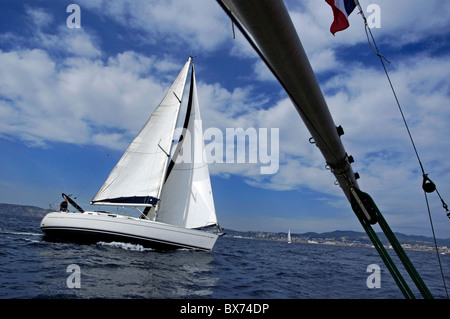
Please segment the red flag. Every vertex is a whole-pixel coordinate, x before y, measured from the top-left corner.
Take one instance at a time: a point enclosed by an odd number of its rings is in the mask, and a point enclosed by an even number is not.
[[[330,30],[333,35],[337,32],[347,29],[349,26],[348,17],[354,9],[356,5],[354,0],[325,0],[331,7],[333,11],[334,20],[330,28]]]

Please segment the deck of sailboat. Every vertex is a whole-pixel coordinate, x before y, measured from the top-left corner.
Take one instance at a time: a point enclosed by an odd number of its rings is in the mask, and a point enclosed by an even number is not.
[[[169,250],[181,248],[197,249],[202,250],[212,250],[218,236],[211,232],[189,229],[159,222],[123,215],[104,212],[88,211],[83,213],[61,212],[55,212],[47,214],[41,223],[41,229],[47,235],[50,240],[61,240],[71,242],[90,244],[101,241],[110,242],[115,241],[135,244],[139,244],[147,248],[152,248],[158,250]]]

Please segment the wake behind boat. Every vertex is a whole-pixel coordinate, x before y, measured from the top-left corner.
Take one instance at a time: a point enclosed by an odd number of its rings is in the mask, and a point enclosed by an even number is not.
[[[68,196],[63,194],[64,199],[79,211],[76,213],[68,212],[65,206],[59,212],[53,212],[46,215],[41,222],[41,230],[51,237],[71,241],[94,243],[100,241],[117,241],[135,243],[148,247],[159,249],[189,248],[207,250],[212,250],[218,237],[214,232],[199,230],[215,226],[220,229],[217,222],[211,186],[209,170],[204,155],[205,151],[193,62],[190,57],[163,99],[146,124],[128,148],[90,204],[95,205],[121,206],[141,208],[139,218],[99,211],[85,211]],[[175,128],[178,118],[188,74],[191,68],[191,76],[189,96],[182,134],[172,156],[172,147],[174,143]]]

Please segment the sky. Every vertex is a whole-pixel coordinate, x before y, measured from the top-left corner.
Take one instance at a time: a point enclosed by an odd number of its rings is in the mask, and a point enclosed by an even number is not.
[[[318,149],[309,142],[310,134],[283,89],[236,28],[234,38],[231,22],[215,0],[95,0],[0,0],[0,202],[48,207],[61,201],[61,193],[73,194],[85,209],[129,144],[145,123],[188,58],[193,55],[204,131],[228,133],[230,129],[256,129],[258,141],[263,138],[256,160],[212,162],[210,168],[216,211],[220,225],[226,229],[301,233],[340,230],[363,231],[341,189],[334,184],[334,177],[325,167],[325,161]],[[380,61],[368,43],[361,16],[355,11],[350,15],[350,27],[334,36],[329,31],[333,18],[331,9],[325,1],[309,0],[285,0],[286,5],[308,56],[336,125],[341,125],[345,132],[342,139],[346,151],[356,159],[352,166],[361,177],[358,182],[361,189],[370,194],[394,232],[431,236],[431,228],[424,194],[420,167]],[[429,0],[359,1],[374,25],[371,30],[381,52],[389,61],[386,65],[423,165],[442,197],[450,204],[450,124],[450,21],[450,2]],[[436,192],[427,195],[437,238],[450,238],[450,222]],[[262,174],[262,167],[268,166],[267,155],[272,155],[273,172]],[[80,7],[80,20],[72,19],[71,3]],[[218,141],[209,136],[205,143],[211,146]],[[368,11],[374,3],[379,10]]]

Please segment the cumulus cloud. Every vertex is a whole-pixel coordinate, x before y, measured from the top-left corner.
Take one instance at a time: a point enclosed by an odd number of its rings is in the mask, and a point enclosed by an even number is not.
[[[342,86],[335,95],[329,96],[328,100],[337,120],[347,124],[348,132],[343,138],[358,160],[355,164],[361,171],[363,178],[360,182],[380,196],[389,188],[389,193],[382,196],[386,199],[391,197],[392,203],[401,192],[405,199],[407,193],[420,193],[421,179],[420,168],[396,102],[383,73],[357,68],[337,81],[330,81],[330,85]],[[418,60],[411,58],[398,63],[391,76],[410,130],[426,170],[441,182],[442,186],[446,188],[443,182],[448,173],[443,173],[442,168],[447,166],[445,159],[449,154],[449,150],[440,146],[450,132],[445,119],[449,118],[449,112],[445,106],[450,102],[450,87],[446,79],[449,73],[436,71],[448,69],[448,59],[427,57]],[[414,199],[404,205],[413,208]]]
[[[38,7],[36,8],[28,6],[25,6],[25,11],[34,27],[40,29],[47,27],[54,21],[54,17],[43,9]]]
[[[160,45],[160,49],[167,52],[170,48],[183,46],[193,51],[193,55],[205,51],[212,51],[223,44],[224,35],[229,34],[229,30],[225,27],[230,25],[222,23],[227,20],[224,14],[214,1],[197,0],[189,2],[173,0],[167,1],[147,2],[138,0],[96,1],[82,0],[79,4],[88,10],[92,10],[101,15],[109,18],[122,25],[137,31],[137,39],[143,41]]]
[[[310,136],[293,106],[266,67],[257,57],[241,35],[232,40],[230,21],[214,1],[195,1],[181,2],[177,0],[155,2],[133,1],[82,1],[79,6],[102,17],[106,23],[115,23],[133,31],[133,39],[144,45],[158,45],[161,55],[130,50],[106,55],[100,37],[91,29],[72,30],[63,26],[47,28],[56,20],[51,14],[38,8],[28,8],[26,12],[34,26],[31,38],[7,32],[0,35],[1,43],[15,39],[18,45],[0,53],[0,135],[24,140],[33,145],[43,146],[53,141],[86,145],[101,145],[115,149],[123,149],[139,130],[158,103],[182,65],[170,51],[195,53],[199,51],[206,55],[226,54],[252,65],[248,74],[242,74],[243,81],[225,85],[198,77],[198,85],[204,130],[213,127],[225,133],[227,128],[279,128],[279,169],[277,174],[261,176],[259,164],[212,164],[211,172],[220,176],[239,175],[252,185],[269,189],[313,191],[329,195],[336,194],[333,175],[325,170],[325,163],[318,149],[307,141]],[[346,133],[342,138],[347,151],[357,159],[354,168],[361,173],[361,187],[376,197],[383,195],[383,208],[406,212],[418,205],[416,198],[400,206],[398,197],[411,198],[410,193],[417,194],[417,184],[421,182],[417,164],[398,110],[382,69],[376,64],[350,57],[356,48],[364,47],[367,53],[358,53],[362,57],[372,53],[368,46],[361,19],[355,12],[351,16],[351,28],[333,37],[329,31],[332,18],[331,8],[322,1],[289,1],[287,3],[293,21],[316,73],[336,124],[343,126]],[[449,58],[434,47],[396,50],[401,46],[415,44],[428,37],[441,37],[448,28],[449,4],[436,1],[382,1],[377,2],[381,8],[382,29],[373,30],[383,47],[391,53],[389,69],[412,132],[426,167],[448,194],[448,148],[440,145],[450,134],[447,124],[450,87],[448,83]],[[421,17],[422,11],[435,18],[426,20]],[[276,88],[267,93],[264,88],[272,85]],[[364,9],[370,2],[360,0]]]
[[[35,26],[32,35],[25,40],[21,35],[9,33],[8,38],[16,38],[16,48],[8,51],[0,51],[0,98],[0,112],[2,116],[0,120],[0,135],[21,139],[32,145],[43,146],[52,141],[80,144],[99,144],[113,148],[122,148],[131,136],[139,130],[139,125],[144,123],[142,118],[148,116],[155,107],[151,103],[162,94],[164,81],[147,76],[149,71],[160,72],[173,72],[173,67],[168,60],[159,65],[157,59],[128,51],[102,59],[102,54],[95,41],[95,36],[81,29],[74,30],[64,27],[55,27],[52,32],[43,28],[53,21],[51,14],[41,9],[27,7],[26,12]],[[25,41],[29,48],[23,49]]]
[[[64,66],[56,64],[45,51],[38,49],[9,52],[0,52],[0,59],[5,62],[0,65],[0,74],[8,75],[1,77],[0,81],[2,100],[2,112],[5,116],[0,119],[2,135],[15,136],[37,145],[45,145],[46,141],[56,141],[83,144],[93,142],[95,136],[101,129],[112,128],[126,131],[132,128],[130,117],[135,120],[140,117],[129,115],[144,112],[142,106],[152,88],[158,92],[159,86],[146,79],[141,79],[133,73],[123,73],[119,66],[104,65],[98,61],[80,60],[72,61]],[[117,108],[117,112],[113,114],[113,108]],[[119,119],[116,115],[122,115]]]

